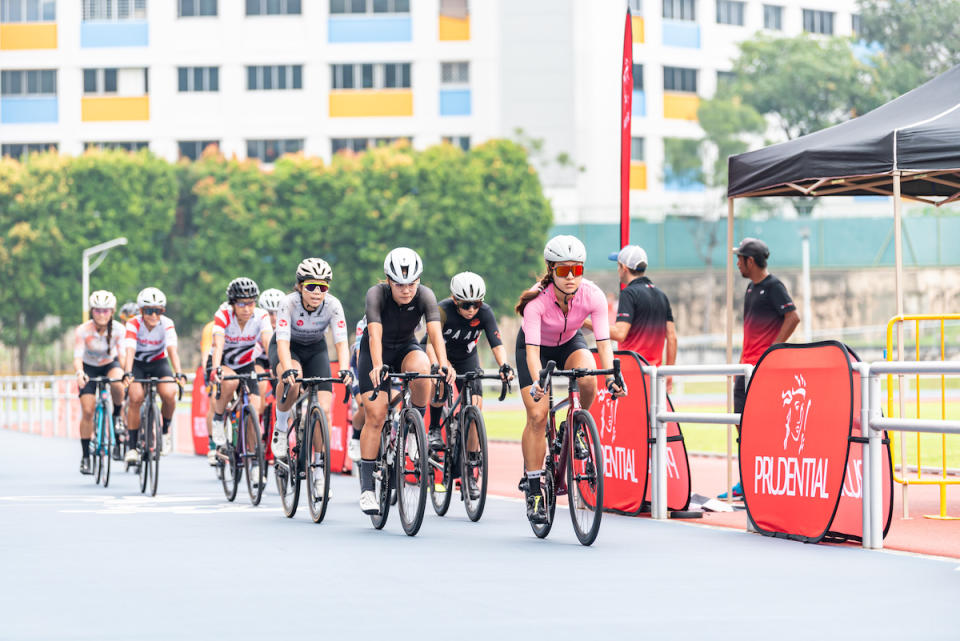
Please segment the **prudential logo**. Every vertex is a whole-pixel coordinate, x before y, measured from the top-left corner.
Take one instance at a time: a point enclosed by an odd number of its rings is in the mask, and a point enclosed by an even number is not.
[[[802,375],[794,375],[795,385],[781,392],[782,405],[786,408],[786,414],[784,422],[784,429],[785,433],[783,447],[785,451],[791,441],[798,444],[797,453],[803,453],[807,422],[812,404],[812,399],[808,398],[807,383]]]

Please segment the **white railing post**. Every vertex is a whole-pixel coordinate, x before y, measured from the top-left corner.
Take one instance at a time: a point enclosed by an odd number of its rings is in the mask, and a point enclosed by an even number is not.
[[[861,446],[861,457],[862,465],[861,469],[862,545],[866,549],[872,547],[872,537],[870,531],[870,502],[867,493],[867,481],[870,469],[869,444],[865,441]],[[860,390],[861,396],[860,419],[860,438],[868,439],[870,434],[869,423],[869,418],[871,398],[870,383],[870,371],[869,364],[861,362],[852,364],[860,375]]]
[[[658,465],[656,447],[651,448],[649,439],[655,438],[657,419],[657,391],[659,383],[657,370],[657,366],[643,366],[642,371],[649,377],[648,420],[649,428],[647,450],[650,454],[648,462],[651,486],[650,499],[651,518],[658,519],[660,511],[658,485],[660,480],[657,474]]]
[[[656,457],[656,465],[655,472],[659,479],[656,487],[659,509],[656,519],[666,519],[668,514],[667,495],[667,423],[658,416],[655,426],[656,441],[655,445]],[[666,382],[665,378],[658,374],[656,410],[658,414],[668,411]]]
[[[865,523],[863,535],[869,537],[870,549],[882,549],[883,545],[882,504],[882,465],[881,460],[882,442],[882,431],[874,428],[874,424],[881,416],[880,406],[881,388],[881,382],[878,375],[871,373],[869,377],[869,413],[866,431],[868,438],[868,443],[865,447],[864,457],[869,456],[868,474],[864,478],[864,502],[869,501],[869,507],[864,507],[864,511],[869,517],[869,535]]]

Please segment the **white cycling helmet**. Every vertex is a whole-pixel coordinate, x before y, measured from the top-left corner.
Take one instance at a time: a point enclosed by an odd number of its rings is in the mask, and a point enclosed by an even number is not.
[[[421,276],[423,269],[423,264],[421,259],[417,252],[407,247],[399,247],[390,251],[386,257],[384,263],[384,272],[390,279],[399,284],[409,284],[414,282]]]
[[[89,300],[89,307],[92,309],[116,309],[117,302],[115,296],[111,292],[104,290],[97,290],[90,295]]]
[[[147,287],[140,292],[137,297],[137,304],[139,308],[148,307],[166,307],[166,298],[163,292],[157,288],[153,287]]]
[[[485,296],[485,284],[483,278],[472,272],[461,272],[453,277],[450,282],[450,287],[451,293],[455,298],[465,301],[482,301]]]
[[[559,235],[550,239],[545,246],[543,254],[546,261],[551,262],[561,262],[568,261],[585,262],[586,256],[586,249],[583,243],[576,237],[569,235]]]
[[[258,303],[260,307],[269,312],[277,312],[280,308],[285,295],[283,291],[275,288],[270,288],[261,293]]]
[[[314,279],[329,282],[332,278],[332,270],[329,264],[325,260],[318,258],[305,258],[299,265],[297,269],[296,276],[298,283],[310,279]]]

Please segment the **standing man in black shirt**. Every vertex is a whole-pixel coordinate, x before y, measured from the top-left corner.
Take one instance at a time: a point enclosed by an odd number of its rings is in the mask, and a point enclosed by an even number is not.
[[[667,296],[653,284],[645,274],[648,262],[646,251],[638,245],[629,245],[608,257],[618,262],[618,276],[621,284],[627,286],[621,290],[615,322],[610,329],[611,338],[618,341],[618,349],[636,351],[649,363],[656,366],[675,364],[677,348],[677,336],[671,307]],[[667,383],[669,392],[672,381],[669,377]]]
[[[767,260],[770,254],[768,246],[762,240],[746,237],[733,251],[737,256],[737,265],[741,275],[749,281],[744,300],[744,318],[743,345],[740,363],[755,365],[766,350],[772,345],[786,342],[800,323],[800,318],[795,305],[782,282],[767,271]],[[737,376],[734,383],[734,413],[742,413],[746,394],[744,377]],[[733,498],[743,498],[742,483],[738,482],[733,488]],[[718,498],[726,498],[725,492]]]

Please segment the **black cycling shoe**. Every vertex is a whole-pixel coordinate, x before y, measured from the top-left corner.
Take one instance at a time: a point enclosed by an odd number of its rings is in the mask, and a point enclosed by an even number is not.
[[[430,428],[428,432],[429,449],[432,451],[439,451],[444,449],[445,445],[443,441],[440,426],[435,428]]]
[[[85,456],[81,458],[80,469],[80,473],[86,475],[92,475],[92,466],[89,457]]]
[[[526,507],[527,517],[530,522],[536,524],[547,524],[547,519],[545,499],[541,492],[536,494],[528,494],[526,498]]]

